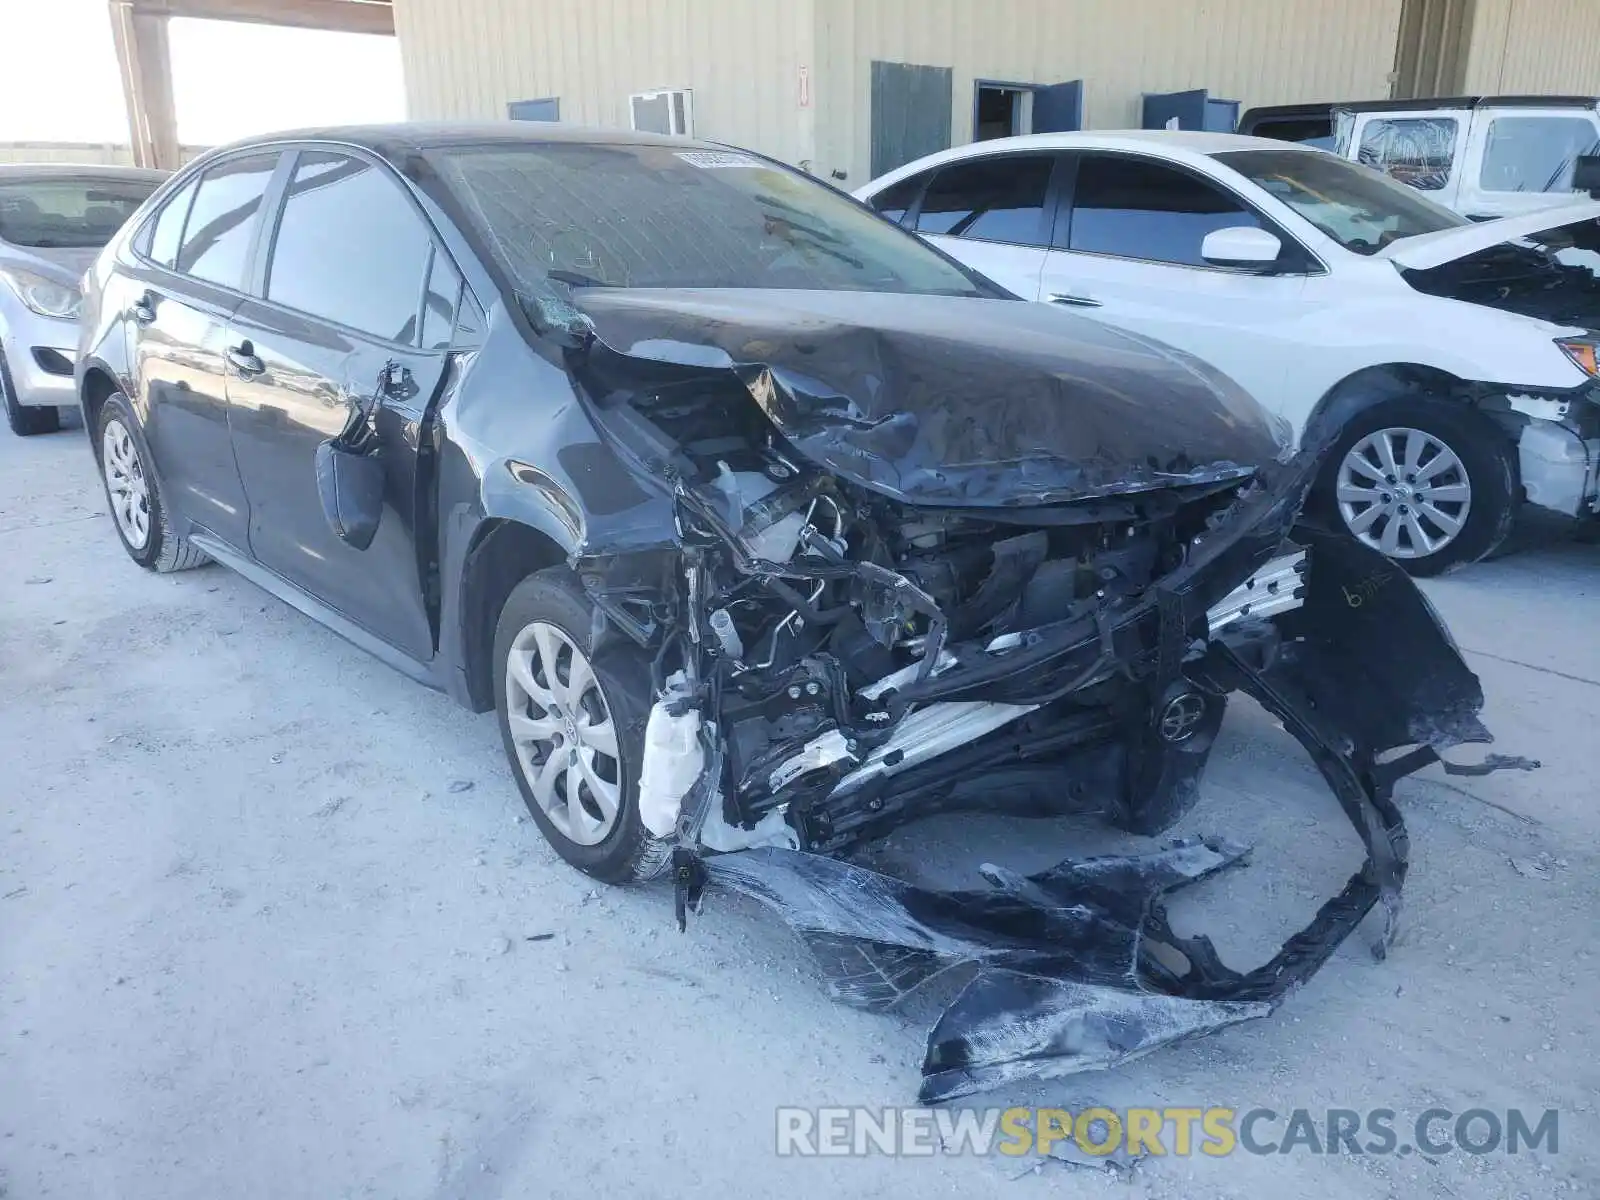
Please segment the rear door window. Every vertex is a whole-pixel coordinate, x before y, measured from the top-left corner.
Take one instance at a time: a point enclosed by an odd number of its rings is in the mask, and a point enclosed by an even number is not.
[[[1595,153],[1599,147],[1595,124],[1586,117],[1549,115],[1495,116],[1488,126],[1478,185],[1483,191],[1545,193],[1571,190],[1574,164],[1579,156]]]
[[[1384,172],[1399,181],[1422,191],[1442,190],[1449,185],[1459,133],[1459,122],[1454,118],[1370,118],[1362,128],[1357,153],[1358,162]]]
[[[261,203],[278,161],[277,152],[231,158],[208,169],[200,181],[184,230],[174,265],[178,271],[234,289],[243,288],[244,275],[260,216]]]
[[[287,192],[269,268],[266,296],[271,301],[387,341],[415,344],[424,273],[428,268],[431,234],[419,213],[394,180],[370,161],[335,152],[301,152]]]
[[[1188,266],[1207,266],[1200,252],[1205,235],[1222,228],[1260,227],[1260,219],[1234,195],[1193,174],[1153,160],[1112,155],[1085,155],[1080,161],[1074,193],[1068,250]]]
[[[920,233],[1041,247],[1048,246],[1049,230],[1044,216],[1054,157],[1047,155],[1003,155],[959,163],[940,169],[929,185],[915,226]]]

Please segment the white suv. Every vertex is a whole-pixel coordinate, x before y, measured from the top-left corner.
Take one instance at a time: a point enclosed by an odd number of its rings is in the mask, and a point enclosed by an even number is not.
[[[1494,222],[1472,223],[1371,169],[1312,148],[1234,135],[1152,131],[1039,135],[982,142],[929,156],[877,179],[855,194],[871,206],[1020,296],[1046,301],[1177,346],[1221,368],[1291,424],[1304,444],[1328,447],[1317,499],[1364,541],[1423,575],[1484,556],[1504,540],[1523,501],[1569,518],[1593,518],[1600,509],[1600,202],[1584,201]]]

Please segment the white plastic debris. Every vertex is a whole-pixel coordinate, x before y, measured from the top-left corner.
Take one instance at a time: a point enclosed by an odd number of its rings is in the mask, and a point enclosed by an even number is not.
[[[743,657],[744,647],[731,615],[727,608],[718,608],[709,615],[708,624],[724,655],[729,659],[736,662]]]
[[[646,726],[639,789],[639,806],[641,822],[652,835],[661,839],[672,835],[676,827],[684,798],[704,769],[704,753],[699,738],[702,717],[697,709],[690,707],[677,716],[669,708],[688,694],[689,687],[685,674],[680,670],[668,678],[664,694],[652,707]]]

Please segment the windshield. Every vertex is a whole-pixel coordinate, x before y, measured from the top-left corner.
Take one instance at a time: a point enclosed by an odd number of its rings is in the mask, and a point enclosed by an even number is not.
[[[98,248],[105,245],[157,186],[155,181],[108,179],[39,179],[23,181],[0,182],[0,241],[27,248]]]
[[[1347,249],[1368,256],[1395,240],[1468,224],[1467,220],[1375,170],[1323,153],[1287,150],[1247,150],[1215,154],[1215,158],[1262,188]]]
[[[754,288],[864,291],[975,296],[995,295],[927,246],[842,194],[798,172],[740,152],[667,146],[534,143],[519,145],[445,146],[429,154],[521,292],[548,293],[550,279],[569,287],[608,286],[635,288]]]

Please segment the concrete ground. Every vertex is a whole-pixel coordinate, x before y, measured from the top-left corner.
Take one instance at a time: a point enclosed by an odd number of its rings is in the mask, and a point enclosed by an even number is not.
[[[220,567],[157,578],[128,563],[111,528],[81,430],[24,441],[0,435],[0,1125],[0,1197],[141,1198],[711,1196],[1323,1197],[1482,1200],[1600,1195],[1597,886],[1595,765],[1600,758],[1600,547],[1563,545],[1476,567],[1428,587],[1484,684],[1499,750],[1543,759],[1540,772],[1448,779],[1435,767],[1398,789],[1414,846],[1402,930],[1388,962],[1373,962],[1364,930],[1273,1017],[1152,1056],[1119,1072],[997,1092],[976,1103],[1396,1109],[1400,1128],[1426,1108],[1560,1109],[1557,1154],[1164,1157],[1117,1176],[1062,1163],[970,1158],[797,1159],[774,1156],[775,1107],[912,1102],[927,1012],[873,1017],[832,1005],[787,930],[756,906],[715,895],[685,936],[672,927],[669,892],[600,889],[558,862],[528,821],[504,766],[494,724],[417,687]],[[1252,866],[1201,886],[1176,915],[1182,926],[1207,929],[1239,965],[1261,960],[1360,860],[1353,835],[1295,745],[1254,707],[1232,710],[1200,804],[1181,830],[1224,832],[1256,843]],[[901,834],[877,851],[879,860],[946,877],[977,856],[1024,867],[1134,843],[1091,826],[950,819]]]

